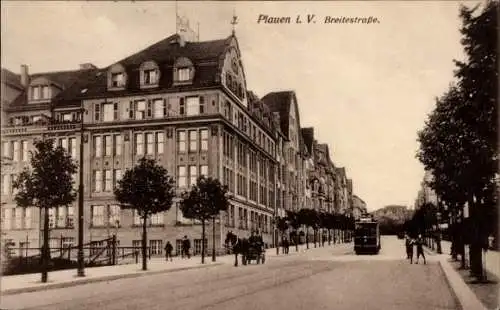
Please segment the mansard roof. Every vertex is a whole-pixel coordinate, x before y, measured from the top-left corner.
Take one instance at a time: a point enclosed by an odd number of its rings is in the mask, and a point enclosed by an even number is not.
[[[252,90],[247,90],[247,94],[248,108],[250,112],[256,119],[267,127],[267,124],[264,124],[262,117],[268,117],[270,121],[269,126],[272,131],[279,131],[279,125],[277,125],[277,121],[275,116],[256,94]]]
[[[159,64],[164,63],[172,64],[179,57],[185,57],[194,62],[213,61],[218,61],[218,57],[224,52],[229,45],[233,36],[230,36],[224,39],[196,42],[185,42],[184,47],[179,44],[180,35],[174,34],[150,46],[145,49],[125,58],[122,60],[117,62],[126,67],[135,66],[140,66],[144,61],[153,60]]]
[[[297,103],[296,95],[294,91],[287,91],[271,92],[263,97],[262,100],[269,108],[273,112],[278,112],[280,117],[280,124],[281,130],[285,135],[288,140],[289,136],[288,137],[289,130],[289,121],[290,107],[293,98]],[[300,127],[300,115],[298,111],[298,104],[296,104],[296,109],[295,113],[297,116],[297,121]]]
[[[80,92],[83,88],[79,86],[65,93],[65,100],[72,100],[76,95],[78,99],[95,98],[110,96],[121,96],[158,92],[159,89],[163,91],[179,91],[178,87],[173,87],[173,69],[175,60],[180,57],[184,57],[189,59],[193,63],[195,71],[193,82],[188,85],[183,85],[182,88],[187,90],[213,86],[220,83],[219,75],[222,68],[222,60],[225,53],[231,44],[232,36],[225,39],[200,42],[185,42],[183,46],[179,43],[179,35],[175,34],[160,41],[97,72],[90,80],[84,93]],[[160,72],[159,88],[147,89],[141,89],[140,81],[140,65],[147,61],[153,61],[158,65]],[[119,64],[123,66],[128,77],[127,86],[122,90],[118,90],[108,91],[107,78],[107,72],[114,64]]]
[[[300,153],[305,157],[310,155],[311,154],[308,150],[306,145],[305,145],[303,137],[301,133],[298,134],[299,140],[299,145]]]
[[[340,178],[346,178],[346,174],[345,167],[339,167],[335,168],[336,173],[342,177]]]
[[[25,88],[21,85],[20,75],[16,74],[9,70],[5,68],[1,68],[1,82],[12,87],[13,87],[21,90]]]
[[[62,88],[62,92],[52,99],[55,103],[59,102],[68,96],[67,92],[75,87],[75,85],[81,86],[83,85],[87,85],[97,70],[95,69],[80,69],[78,70],[64,71],[46,72],[30,74],[29,79],[30,81],[34,81],[40,78],[44,78]],[[23,88],[21,93],[6,109],[10,111],[33,110],[50,107],[50,103],[45,103],[27,104],[27,90]]]
[[[301,128],[301,133],[304,143],[304,144],[307,149],[309,153],[309,154],[313,154],[313,150],[314,134],[314,128],[312,127],[308,127],[306,128]]]

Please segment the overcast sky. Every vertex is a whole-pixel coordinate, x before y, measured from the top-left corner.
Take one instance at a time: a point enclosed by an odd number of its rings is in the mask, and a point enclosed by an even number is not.
[[[453,59],[463,59],[460,41],[458,10],[460,2],[447,1],[373,2],[336,2],[177,2],[178,12],[189,18],[192,25],[200,24],[200,41],[223,38],[231,34],[230,22],[234,10],[239,18],[236,33],[240,46],[248,87],[261,97],[271,91],[294,90],[298,98],[301,127],[315,127],[315,137],[322,143],[328,143],[333,161],[337,167],[346,166],[348,177],[353,179],[354,193],[366,201],[369,211],[391,204],[413,205],[424,171],[414,154],[418,148],[417,131],[422,128],[427,115],[434,108],[434,98],[444,92],[453,78]],[[175,2],[18,2],[2,2],[1,37],[1,65],[19,74],[20,64],[28,64],[30,73],[48,71],[76,69],[80,63],[90,62],[100,67],[106,66],[175,33]],[[377,24],[324,24],[324,18],[328,15],[334,17],[375,17],[381,22]],[[282,17],[302,15],[303,24],[257,24],[259,14]],[[306,14],[315,14],[316,23],[306,24]],[[468,1],[466,5],[471,6],[477,3]]]

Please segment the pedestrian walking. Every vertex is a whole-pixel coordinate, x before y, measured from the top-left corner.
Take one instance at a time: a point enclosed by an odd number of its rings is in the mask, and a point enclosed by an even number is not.
[[[287,238],[283,238],[282,244],[283,246],[284,254],[288,254],[289,252],[289,242]]]
[[[165,246],[165,257],[167,262],[170,258],[170,261],[172,261],[172,255],[173,247],[172,245],[168,240]]]
[[[410,263],[412,263],[413,255],[413,241],[411,237],[407,234],[405,234],[405,243],[407,258],[408,259],[410,260]]]
[[[416,264],[418,264],[419,257],[422,256],[424,261],[424,264],[426,264],[426,260],[423,249],[423,242],[424,242],[421,234],[419,234],[418,237],[415,242],[416,243],[417,251],[417,257]]]
[[[186,235],[185,235],[182,241],[182,248],[181,253],[182,258],[187,257],[189,260],[190,256],[190,241],[187,237]]]

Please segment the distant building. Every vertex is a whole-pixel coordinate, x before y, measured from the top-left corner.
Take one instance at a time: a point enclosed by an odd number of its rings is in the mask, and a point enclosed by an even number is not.
[[[360,198],[356,195],[353,195],[352,202],[353,200],[353,205],[352,209],[353,211],[353,215],[355,219],[358,219],[363,215],[367,213],[367,207],[365,202]]]
[[[436,206],[438,205],[438,201],[437,196],[435,192],[429,185],[430,181],[431,183],[433,179],[432,173],[430,171],[426,171],[423,178],[422,182],[415,201],[415,205],[414,206],[415,210],[419,209],[421,206],[427,203],[430,203]]]

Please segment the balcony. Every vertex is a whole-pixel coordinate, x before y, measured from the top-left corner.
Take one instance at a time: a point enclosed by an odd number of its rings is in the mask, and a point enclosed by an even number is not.
[[[43,123],[30,123],[23,125],[14,125],[6,127],[2,129],[2,135],[15,135],[32,134],[36,134],[58,132],[73,131],[78,130],[80,126],[80,122],[63,122],[59,123],[53,123],[49,124]]]

